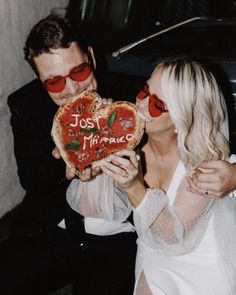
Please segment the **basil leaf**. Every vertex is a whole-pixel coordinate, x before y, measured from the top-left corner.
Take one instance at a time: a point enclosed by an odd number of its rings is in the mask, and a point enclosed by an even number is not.
[[[76,151],[79,150],[80,146],[81,145],[79,141],[75,140],[73,140],[67,144],[65,148],[67,149],[65,150],[72,150]]]
[[[91,133],[97,133],[98,132],[98,128],[81,128],[81,131],[83,131]]]
[[[108,127],[111,128],[116,119],[117,113],[118,112],[114,111],[109,115],[108,120]]]

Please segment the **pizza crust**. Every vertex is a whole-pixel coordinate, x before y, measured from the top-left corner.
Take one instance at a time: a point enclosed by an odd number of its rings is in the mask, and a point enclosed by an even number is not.
[[[59,118],[66,109],[66,108],[70,108],[76,100],[82,97],[84,98],[88,97],[89,98],[93,98],[94,102],[90,108],[93,113],[97,107],[99,109],[102,104],[102,99],[95,90],[85,90],[85,91],[78,95],[71,96],[66,103],[60,106],[54,117],[53,123],[51,131],[51,135],[56,146],[59,149],[61,156],[69,168],[73,168],[75,165],[70,161],[66,150],[63,144],[61,139],[62,129]]]
[[[116,101],[111,104],[108,110],[107,105],[102,105],[102,99],[96,91],[87,90],[78,95],[72,96],[67,103],[63,104],[58,110],[54,117],[51,133],[53,139],[56,145],[60,152],[61,156],[65,162],[67,166],[71,168],[75,166],[70,160],[66,149],[62,142],[62,128],[60,124],[60,118],[67,108],[71,108],[71,107],[76,100],[80,98],[93,98],[93,102],[89,109],[94,115],[93,119],[100,116],[105,116],[114,109],[118,106],[125,107],[126,109],[130,109],[135,116],[135,126],[133,139],[129,141],[126,147],[128,149],[133,149],[137,146],[141,139],[144,133],[145,121],[139,117],[137,107],[133,104],[129,102],[125,101]],[[92,167],[97,167],[100,165],[101,161],[109,157],[110,155],[96,161],[90,163]],[[77,175],[81,175],[79,174],[83,171],[77,171]]]

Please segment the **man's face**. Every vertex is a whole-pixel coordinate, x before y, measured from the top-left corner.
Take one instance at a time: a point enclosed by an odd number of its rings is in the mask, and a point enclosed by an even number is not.
[[[64,89],[63,89],[58,92],[51,92],[48,88],[47,90],[50,96],[55,103],[59,106],[66,102],[67,99],[72,95],[79,94],[86,89],[93,90],[97,90],[97,82],[94,75],[93,71],[87,75],[85,75],[85,79],[78,81],[71,79],[68,75],[71,71],[71,70],[88,61],[88,55],[82,52],[74,41],[69,48],[52,49],[50,53],[44,53],[33,59],[37,68],[39,77],[42,82],[45,82],[45,80],[54,78],[59,76],[64,77],[65,85]]]

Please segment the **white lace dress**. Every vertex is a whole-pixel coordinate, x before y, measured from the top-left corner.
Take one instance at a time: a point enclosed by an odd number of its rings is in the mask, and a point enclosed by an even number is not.
[[[221,256],[214,229],[214,222],[213,205],[214,201],[209,199],[205,200],[200,198],[198,203],[193,203],[186,198],[184,206],[179,205],[177,199],[183,198],[184,188],[183,178],[185,175],[185,166],[180,162],[176,169],[175,173],[167,193],[168,202],[164,202],[158,209],[155,203],[159,202],[158,199],[163,197],[161,191],[159,197],[157,190],[150,190],[141,204],[134,211],[134,220],[139,234],[138,243],[138,250],[136,268],[136,279],[135,294],[145,295],[150,294],[165,295],[227,295],[232,294],[228,284],[224,281],[221,268]],[[155,208],[162,211],[150,217],[150,208]],[[196,220],[191,219],[193,213],[195,216]],[[169,221],[173,217],[173,224]],[[194,227],[198,227],[197,233]],[[159,216],[158,221],[156,216]]]
[[[191,194],[186,190],[187,184],[185,179],[186,173],[184,165],[180,162],[177,167],[166,196],[161,189],[149,189],[141,204],[137,208],[133,208],[135,225],[138,235],[138,251],[137,255],[135,295],[147,295],[151,294],[160,295],[166,294],[171,295],[236,295],[236,202],[235,198],[226,197],[221,200],[215,200]],[[132,208],[125,195],[118,187],[114,186],[114,182],[109,176],[102,174],[94,179],[91,183],[78,181],[68,190],[67,199],[71,207],[83,215],[89,217],[101,218],[110,222],[121,222],[127,218]]]

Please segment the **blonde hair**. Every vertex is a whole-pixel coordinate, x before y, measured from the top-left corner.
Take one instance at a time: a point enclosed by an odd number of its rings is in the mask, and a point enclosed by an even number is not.
[[[162,73],[161,78],[161,82],[163,97],[169,111],[170,116],[178,131],[177,138],[177,142],[180,158],[188,168],[193,169],[197,167],[204,160],[212,160],[225,159],[229,154],[229,147],[227,138],[228,126],[226,121],[227,113],[223,97],[215,79],[211,72],[203,67],[200,63],[184,59],[176,59],[167,61],[159,64],[157,68],[161,67]],[[225,134],[222,133],[222,128],[226,124],[227,126]]]

